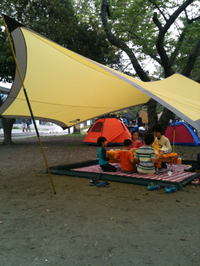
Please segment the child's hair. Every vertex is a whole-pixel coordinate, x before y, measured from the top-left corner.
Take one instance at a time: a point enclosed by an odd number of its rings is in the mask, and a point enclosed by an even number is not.
[[[144,136],[143,133],[140,132],[139,135],[139,140],[143,141],[144,140]]]
[[[160,124],[157,124],[153,126],[152,129],[153,133],[155,131],[156,132],[160,132],[161,133],[162,132],[162,128]]]
[[[132,141],[129,139],[125,139],[123,145],[125,147],[130,147],[128,146],[132,145]]]
[[[138,133],[139,136],[139,132],[136,130],[132,132],[132,137],[133,139],[133,134],[136,133]]]
[[[149,145],[153,143],[154,141],[154,135],[152,134],[146,134],[145,136],[145,140],[144,140],[146,145]]]
[[[99,147],[102,146],[102,142],[106,141],[108,140],[104,137],[102,136],[98,138],[97,143],[97,144]]]

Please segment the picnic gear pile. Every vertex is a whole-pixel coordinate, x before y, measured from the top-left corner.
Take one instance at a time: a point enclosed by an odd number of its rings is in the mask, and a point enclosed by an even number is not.
[[[195,164],[193,164],[189,167],[183,170],[186,172],[193,172],[200,173],[200,154],[197,154],[197,163]]]
[[[177,164],[179,163],[180,165],[181,161],[179,160],[178,162],[178,154],[173,152],[170,153],[166,154],[164,154],[162,155],[159,160],[155,163],[155,167],[159,169],[161,169],[161,163],[163,162],[171,164]],[[157,151],[156,153],[156,157],[158,155]]]
[[[200,173],[200,154],[197,154],[197,164],[194,164],[188,168],[184,169],[185,172],[193,172]],[[200,183],[200,178],[198,178],[200,177],[196,178],[190,183],[194,185],[199,185]]]
[[[116,150],[112,149],[108,151],[107,150],[107,154],[110,159],[109,163],[120,163],[120,159],[116,159],[115,156],[121,149],[114,149]],[[135,154],[137,149],[135,148],[133,148],[130,150],[131,154],[132,152],[133,158]]]

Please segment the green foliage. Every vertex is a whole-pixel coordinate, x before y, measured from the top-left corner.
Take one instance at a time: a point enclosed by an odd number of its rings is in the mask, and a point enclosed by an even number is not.
[[[158,28],[153,21],[154,13],[157,12],[157,17],[160,23],[163,28],[175,10],[176,10],[187,1],[183,0],[174,1],[172,0],[158,0],[154,1],[144,0],[108,0],[109,8],[108,24],[113,34],[131,48],[144,71],[149,75],[146,65],[148,60],[155,64],[150,71],[153,75],[149,77],[153,80],[155,80],[166,77],[162,68],[163,66],[157,50],[156,44],[159,32]],[[192,52],[200,36],[199,32],[200,24],[200,8],[199,1],[195,0],[180,14],[172,25],[167,31],[164,37],[164,49],[169,60],[169,66],[173,68],[174,72],[178,72],[181,73],[186,65],[188,58]],[[93,10],[93,15],[98,14],[95,18],[99,21],[99,13],[102,0],[90,1],[90,10]],[[200,79],[200,75],[198,70],[200,65],[200,60],[197,58],[190,77],[196,79]],[[184,39],[180,39],[182,35]]]
[[[159,103],[157,103],[156,110],[157,115],[158,114],[162,112],[164,107]]]
[[[5,82],[11,82],[14,76],[15,67],[14,62],[14,58],[13,58],[9,43],[8,43],[6,34],[5,33],[1,27],[0,30],[0,48],[1,46],[0,53],[0,81]]]

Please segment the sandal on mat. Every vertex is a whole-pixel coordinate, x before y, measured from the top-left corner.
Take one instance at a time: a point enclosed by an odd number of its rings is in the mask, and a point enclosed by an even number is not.
[[[157,190],[161,188],[160,185],[156,185],[152,183],[151,182],[148,186],[148,190]]]
[[[191,183],[191,184],[196,185],[198,185],[200,183],[200,179],[198,178],[194,179]]]
[[[172,193],[177,191],[177,188],[173,185],[172,185],[165,187],[166,194],[167,193]]]

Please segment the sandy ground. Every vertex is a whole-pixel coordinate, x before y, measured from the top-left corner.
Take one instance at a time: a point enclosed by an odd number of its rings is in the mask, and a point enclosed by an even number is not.
[[[122,266],[131,265],[138,266],[147,265],[180,266],[200,265],[200,186],[187,185],[184,190],[171,194],[166,194],[164,189],[149,192],[145,186],[134,185],[112,182],[110,188],[100,188],[88,186],[90,179],[52,175],[57,194],[54,194],[46,168],[37,138],[15,140],[15,145],[10,147],[0,146],[0,266],[58,265],[101,266],[105,265]],[[87,146],[82,145],[82,139],[69,137],[45,137],[41,138],[49,166],[65,164],[93,159],[97,153],[97,147]],[[178,148],[185,160],[191,158],[196,159],[196,154],[200,152],[199,148],[186,148]]]

